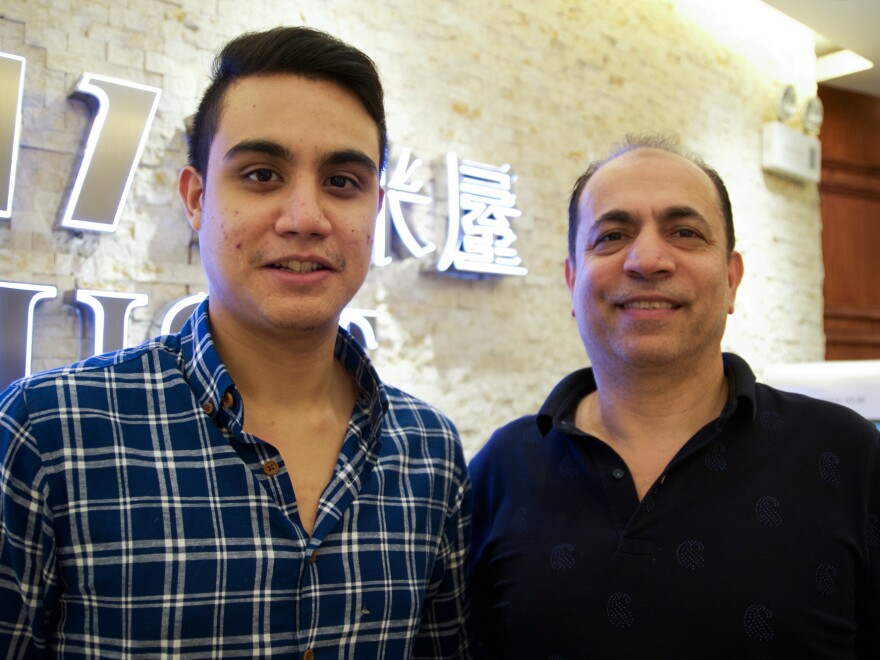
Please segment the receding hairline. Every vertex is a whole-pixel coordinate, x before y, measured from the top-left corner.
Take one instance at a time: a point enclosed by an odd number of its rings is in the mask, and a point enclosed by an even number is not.
[[[580,225],[581,206],[584,194],[594,177],[608,166],[626,156],[633,158],[640,156],[639,152],[650,152],[646,155],[662,156],[664,154],[675,156],[699,170],[709,182],[713,191],[712,196],[717,211],[720,215],[724,232],[728,256],[733,253],[735,246],[735,233],[730,198],[726,186],[717,171],[706,163],[699,155],[681,150],[676,138],[660,135],[628,135],[626,142],[617,144],[604,158],[593,160],[577,180],[570,195],[568,207],[568,250],[570,258],[576,259],[575,243]]]
[[[723,224],[724,221],[722,203],[716,186],[708,174],[695,162],[683,154],[661,148],[649,146],[639,146],[610,157],[598,167],[580,191],[577,202],[579,208],[587,189],[600,173],[607,168],[628,159],[632,160],[640,158],[670,158],[684,164],[695,173],[708,185]]]

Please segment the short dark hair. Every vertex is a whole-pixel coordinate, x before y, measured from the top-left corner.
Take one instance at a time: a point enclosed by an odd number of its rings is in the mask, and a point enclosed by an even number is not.
[[[683,157],[701,169],[709,178],[715,187],[719,200],[719,207],[725,226],[727,252],[729,256],[734,251],[735,237],[731,201],[725,185],[719,174],[696,155],[683,152],[679,149],[675,139],[667,136],[651,135],[627,135],[624,142],[615,146],[609,155],[601,159],[592,161],[586,170],[576,181],[569,200],[568,219],[568,243],[569,257],[576,262],[576,243],[579,219],[578,208],[582,192],[590,178],[604,165],[622,155],[640,149],[657,149]]]
[[[387,158],[388,142],[383,89],[375,63],[363,52],[324,32],[301,26],[289,27],[283,26],[261,32],[245,33],[226,44],[215,58],[210,83],[203,96],[193,118],[189,138],[188,163],[201,174],[206,174],[210,148],[220,121],[225,93],[233,83],[244,77],[286,73],[333,82],[350,91],[358,98],[377,125],[380,154],[379,170],[383,171]]]

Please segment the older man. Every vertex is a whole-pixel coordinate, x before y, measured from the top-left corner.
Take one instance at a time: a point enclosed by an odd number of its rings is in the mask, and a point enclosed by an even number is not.
[[[475,498],[472,576],[476,634],[487,657],[595,658],[880,658],[880,438],[875,427],[846,408],[758,385],[748,365],[735,354],[722,354],[721,341],[743,274],[743,258],[735,250],[730,198],[718,174],[699,159],[682,156],[668,140],[633,140],[589,167],[574,188],[569,207],[569,254],[564,267],[573,313],[592,367],[573,372],[556,386],[537,415],[524,417],[498,430],[471,464]]]

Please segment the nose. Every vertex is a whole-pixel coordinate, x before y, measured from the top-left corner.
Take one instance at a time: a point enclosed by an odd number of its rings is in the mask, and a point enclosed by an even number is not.
[[[326,213],[319,185],[303,182],[298,183],[290,187],[287,195],[282,199],[275,223],[276,232],[280,234],[295,234],[307,236],[326,236],[331,232],[332,227]]]
[[[625,272],[631,276],[646,279],[655,279],[669,276],[675,272],[676,264],[672,247],[656,230],[645,228],[638,235],[629,245],[624,266]]]

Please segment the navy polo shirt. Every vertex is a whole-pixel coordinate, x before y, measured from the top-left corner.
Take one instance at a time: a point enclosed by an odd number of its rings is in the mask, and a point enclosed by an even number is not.
[[[626,464],[607,444],[574,428],[574,412],[579,400],[597,387],[590,369],[578,370],[559,383],[536,416],[525,416],[496,431],[470,465],[475,497],[473,539],[470,559],[474,633],[489,658],[879,658],[880,650],[880,435],[875,426],[845,407],[759,385],[748,365],[736,355],[724,354],[725,371],[730,384],[729,398],[720,417],[703,427],[682,448],[640,502]]]

